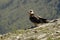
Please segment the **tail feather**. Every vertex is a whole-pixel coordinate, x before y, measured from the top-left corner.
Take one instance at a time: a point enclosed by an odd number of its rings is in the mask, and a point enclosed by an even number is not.
[[[49,22],[52,23],[58,21],[57,19],[53,20]]]

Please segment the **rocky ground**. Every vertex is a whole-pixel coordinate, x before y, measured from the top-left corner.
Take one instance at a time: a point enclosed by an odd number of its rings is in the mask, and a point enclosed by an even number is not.
[[[57,19],[58,21],[51,23],[49,23],[43,24],[38,27],[30,29],[22,30],[20,30],[9,33],[1,35],[0,36],[0,40],[60,40],[60,19]]]

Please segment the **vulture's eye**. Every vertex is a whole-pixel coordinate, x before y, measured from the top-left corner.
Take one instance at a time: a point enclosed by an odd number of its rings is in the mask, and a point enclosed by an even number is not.
[[[30,12],[32,12],[31,10]]]

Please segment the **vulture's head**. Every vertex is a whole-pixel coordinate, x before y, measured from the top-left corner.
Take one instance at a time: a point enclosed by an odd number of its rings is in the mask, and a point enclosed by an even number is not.
[[[31,9],[28,13],[30,14],[28,15],[34,15],[34,11],[32,10]]]

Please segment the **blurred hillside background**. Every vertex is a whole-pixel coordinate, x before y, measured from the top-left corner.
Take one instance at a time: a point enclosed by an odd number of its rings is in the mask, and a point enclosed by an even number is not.
[[[35,12],[35,14],[42,16],[44,18],[51,19],[49,20],[54,19],[56,19],[60,17],[60,0],[0,0],[0,34],[2,34],[13,31],[20,29],[23,29],[31,27],[32,24],[31,23],[29,20],[28,16],[29,16],[27,12],[29,9],[33,9]]]

